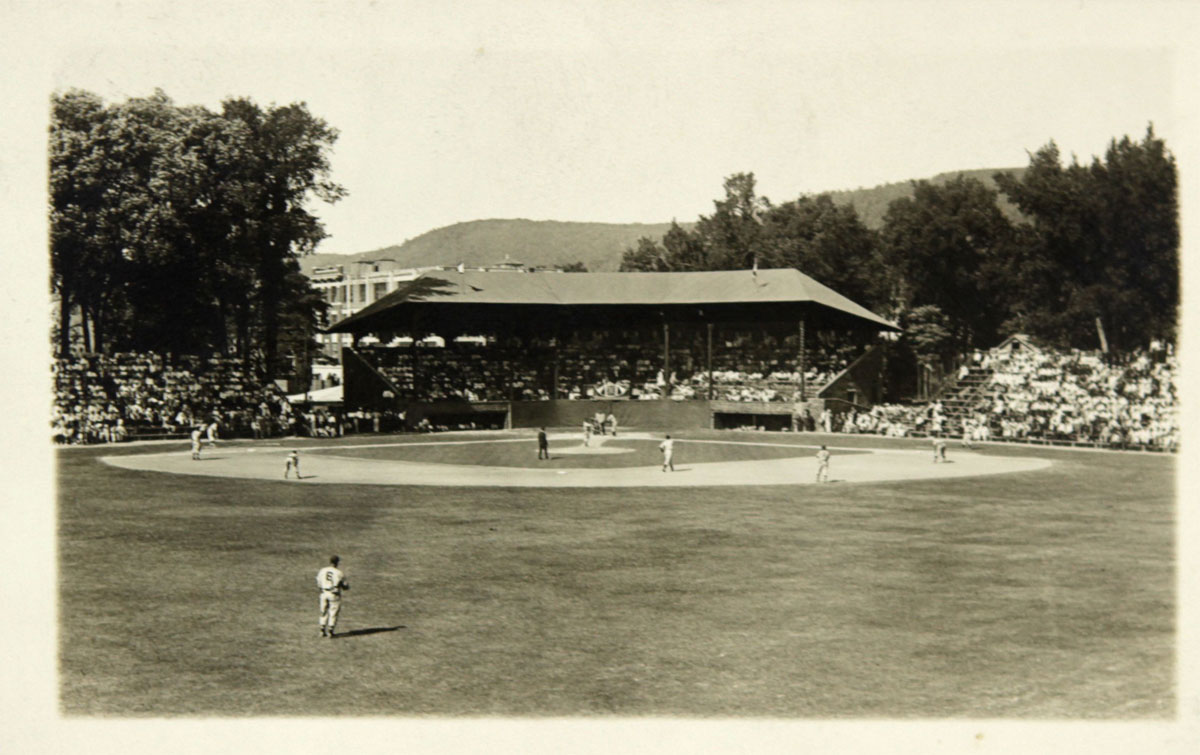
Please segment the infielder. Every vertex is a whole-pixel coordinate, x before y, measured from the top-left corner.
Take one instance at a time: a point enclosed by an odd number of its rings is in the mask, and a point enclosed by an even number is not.
[[[300,461],[297,450],[294,450],[287,456],[284,479],[288,479],[291,472],[294,468],[297,479],[301,479],[300,471],[299,467]]]
[[[660,445],[660,449],[663,454],[663,466],[662,471],[667,472],[669,468],[672,472],[674,471],[673,462],[673,447],[674,443],[670,435],[666,435],[664,440]]]
[[[320,593],[319,599],[320,615],[319,624],[322,637],[333,638],[340,608],[342,590],[349,590],[349,585],[344,574],[338,567],[340,559],[337,555],[333,555],[330,560],[330,565],[319,570],[316,578]]]
[[[538,442],[538,459],[540,460],[544,459],[549,460],[550,456],[548,448],[548,439],[544,427],[539,429],[537,438]]]
[[[206,430],[207,442],[211,445],[216,446],[218,423],[215,419],[209,424],[208,423]]]
[[[590,441],[592,433],[592,425],[590,421],[585,419],[583,422],[583,444],[585,447],[590,446]]]
[[[932,442],[934,450],[934,463],[945,462],[947,461],[946,454],[946,443],[945,439],[936,436],[932,438]]]
[[[201,430],[199,426],[193,429],[191,436],[191,458],[194,460],[200,460],[201,446]]]
[[[824,444],[816,454],[818,465],[816,476],[816,482],[828,482],[828,477],[829,463],[831,455]]]

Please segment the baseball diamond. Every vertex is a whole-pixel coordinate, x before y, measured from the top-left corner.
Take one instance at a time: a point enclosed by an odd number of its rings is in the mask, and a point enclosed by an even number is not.
[[[627,466],[592,469],[576,465],[539,466],[529,451],[535,445],[530,433],[516,439],[504,432],[491,439],[412,441],[308,446],[305,450],[306,481],[311,484],[341,484],[530,487],[677,487],[771,485],[804,485],[812,483],[818,463],[812,446],[774,442],[703,439],[678,439],[681,475],[657,475],[658,466]],[[833,453],[850,452],[837,457],[835,481],[855,483],[953,478],[1038,470],[1050,465],[1050,460],[963,452],[954,455],[954,464],[928,465],[928,454],[917,450],[843,448],[833,446]],[[251,448],[226,448],[209,454],[204,465],[191,464],[186,455],[175,452],[104,457],[105,462],[128,469],[185,474],[260,479],[278,479],[278,455]],[[554,454],[573,459],[590,456],[635,455],[636,446],[658,441],[649,433],[628,433],[619,440],[592,447],[578,445],[578,434],[556,433],[549,435]],[[494,455],[496,447],[527,460],[525,466],[409,460],[413,450],[444,452],[451,449]],[[789,455],[772,459],[723,460],[706,450],[701,456],[707,460],[688,463],[689,447],[702,444],[748,451],[766,449],[783,451]],[[576,445],[558,446],[575,440]]]

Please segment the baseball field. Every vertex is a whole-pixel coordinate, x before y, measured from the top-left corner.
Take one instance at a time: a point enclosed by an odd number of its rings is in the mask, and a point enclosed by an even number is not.
[[[1176,592],[1174,457],[997,445],[966,452],[952,444],[947,465],[933,465],[929,442],[818,434],[680,433],[673,473],[663,473],[653,438],[605,439],[602,452],[570,452],[579,443],[552,436],[550,461],[536,460],[536,441],[527,433],[222,442],[194,463],[184,443],[61,449],[57,454],[60,704],[66,716],[396,716],[870,718],[1168,719],[1175,714]],[[349,582],[335,640],[318,633],[316,572],[336,553]],[[815,446],[833,447],[832,483],[811,485]],[[304,479],[282,480],[286,454],[299,449]],[[715,466],[727,485],[703,484]]]

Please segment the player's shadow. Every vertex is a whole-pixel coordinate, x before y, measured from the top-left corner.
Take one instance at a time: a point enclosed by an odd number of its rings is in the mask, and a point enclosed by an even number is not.
[[[396,631],[400,629],[406,629],[406,625],[397,625],[389,627],[376,627],[353,630],[339,633],[335,636],[335,639],[349,638]]]

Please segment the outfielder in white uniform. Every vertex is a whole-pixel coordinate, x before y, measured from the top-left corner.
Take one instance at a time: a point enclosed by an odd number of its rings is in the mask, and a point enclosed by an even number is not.
[[[816,482],[828,482],[829,463],[831,455],[824,444],[822,445],[816,455],[818,462],[818,469],[816,475]]]
[[[350,589],[344,574],[338,567],[340,559],[336,554],[330,558],[330,565],[319,570],[316,578],[320,594],[319,600],[320,614],[319,623],[322,637],[333,638],[340,608],[342,591]]]
[[[673,462],[673,447],[674,443],[670,435],[666,435],[665,440],[660,445],[660,449],[663,454],[663,472],[667,472],[669,468],[672,472],[674,471]]]
[[[288,455],[285,468],[285,479],[288,479],[290,473],[293,469],[295,470],[297,479],[301,479],[299,466],[300,462],[297,450],[294,450]]]

